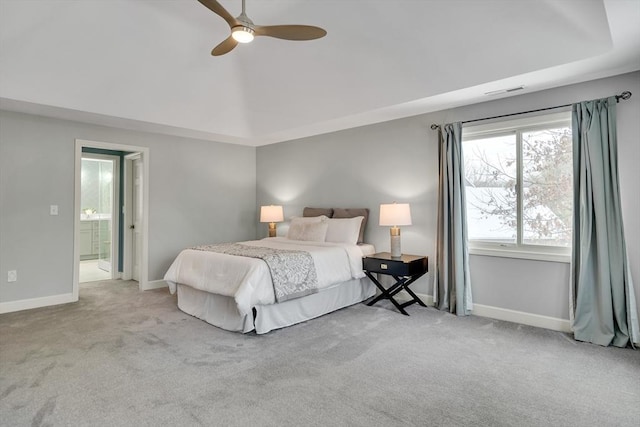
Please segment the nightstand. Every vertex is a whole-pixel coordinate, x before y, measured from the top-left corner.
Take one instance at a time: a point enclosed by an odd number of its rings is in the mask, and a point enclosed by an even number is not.
[[[426,256],[408,255],[404,254],[398,258],[392,258],[390,253],[386,252],[380,252],[363,258],[363,269],[365,273],[373,282],[377,286],[381,293],[366,305],[370,306],[383,299],[389,299],[400,312],[405,315],[409,315],[404,308],[415,303],[425,307],[426,305],[414,292],[409,289],[409,286],[428,271],[428,259]],[[379,274],[390,275],[395,279],[396,283],[386,289],[374,276],[374,274]],[[394,296],[404,289],[413,299],[402,304],[395,300]]]

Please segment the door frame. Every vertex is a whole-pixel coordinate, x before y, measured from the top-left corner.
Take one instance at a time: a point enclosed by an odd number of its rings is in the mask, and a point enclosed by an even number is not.
[[[148,240],[149,196],[149,148],[129,145],[79,139],[75,139],[75,168],[74,191],[74,247],[73,296],[73,300],[77,301],[79,297],[80,237],[81,190],[81,171],[82,151],[83,147],[120,151],[133,152],[140,153],[142,159],[143,175],[143,203],[142,246],[140,267],[139,290],[146,290],[148,285]],[[127,254],[125,246],[125,256],[131,256],[131,253]],[[127,207],[125,204],[125,212]]]
[[[112,155],[106,154],[85,153],[83,152],[81,156],[81,165],[83,159],[106,160],[113,162],[112,195],[112,206],[111,213],[112,217],[111,234],[110,238],[111,242],[110,249],[111,268],[110,275],[111,280],[120,278],[120,274],[118,271],[119,247],[119,228],[120,224],[119,217],[119,205],[117,196],[121,197],[119,189],[120,187],[120,157]],[[82,202],[82,198],[80,195],[80,202]]]

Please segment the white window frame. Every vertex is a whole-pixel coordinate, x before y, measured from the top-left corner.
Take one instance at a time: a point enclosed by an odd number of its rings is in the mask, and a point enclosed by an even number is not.
[[[523,132],[555,127],[567,126],[572,127],[571,110],[567,108],[563,111],[547,114],[541,114],[508,120],[496,120],[479,124],[463,126],[462,144],[467,141],[508,134],[516,134],[516,142],[517,182],[521,184],[523,171],[522,164],[522,141],[521,136]],[[493,256],[500,257],[569,263],[571,262],[571,247],[565,247],[527,244],[522,243],[523,232],[522,209],[522,191],[521,187],[518,191],[517,205],[517,223],[518,229],[516,243],[504,243],[475,240],[469,240],[469,253],[473,255]]]

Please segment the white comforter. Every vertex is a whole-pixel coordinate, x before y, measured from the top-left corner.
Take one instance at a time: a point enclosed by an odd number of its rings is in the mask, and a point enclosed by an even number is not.
[[[177,282],[207,292],[233,297],[241,315],[249,314],[253,306],[260,304],[274,304],[275,298],[271,276],[267,263],[260,259],[229,255],[206,251],[185,249],[176,258],[163,278],[168,282],[171,293],[175,293]],[[360,247],[352,244],[320,242],[294,241],[281,237],[277,237],[241,243],[248,245],[291,250],[301,250],[309,252],[314,260],[320,289],[354,278],[363,277],[362,264],[363,253]]]

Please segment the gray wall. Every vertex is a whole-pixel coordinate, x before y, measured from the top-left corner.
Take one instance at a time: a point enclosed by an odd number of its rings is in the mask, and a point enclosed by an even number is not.
[[[377,226],[379,203],[410,202],[414,225],[402,228],[403,252],[429,255],[431,273],[433,269],[436,215],[437,157],[437,133],[429,129],[430,124],[466,120],[541,108],[608,96],[628,90],[634,93],[633,98],[618,105],[619,166],[626,239],[637,298],[640,302],[640,210],[637,194],[640,181],[640,72],[618,76],[429,114],[261,147],[257,151],[257,204],[283,204],[286,217],[300,215],[304,206],[331,207],[367,207],[372,211],[365,238],[381,251],[389,249],[388,228]],[[568,320],[568,294],[569,264],[472,255],[470,262],[474,303]],[[431,295],[433,276],[429,274],[416,283],[415,291]],[[278,233],[286,233],[286,224],[282,224]],[[266,228],[258,231],[260,238],[266,234]]]
[[[472,119],[608,96],[629,89],[635,95],[618,106],[618,126],[621,192],[628,252],[638,301],[640,296],[640,200],[637,196],[640,180],[640,72],[615,77],[333,133],[258,148],[246,147],[111,128],[4,111],[0,111],[0,302],[71,293],[73,272],[74,144],[75,138],[150,147],[149,280],[160,279],[177,253],[184,247],[201,243],[251,239],[266,236],[266,224],[256,223],[258,205],[283,203],[286,216],[300,215],[304,206],[369,207],[372,213],[365,238],[380,250],[389,250],[388,228],[377,226],[379,204],[396,200],[411,203],[414,225],[403,229],[403,252],[428,254],[433,272],[437,170],[437,136],[429,124]],[[475,303],[559,318],[568,318],[568,264],[479,256],[470,257]],[[432,294],[432,274],[416,283],[416,291]],[[18,282],[6,283],[7,270],[18,270]],[[50,204],[60,205],[60,216],[49,216]],[[279,232],[284,233],[287,227],[280,225]]]
[[[4,111],[0,111],[0,302],[4,302],[71,293],[73,276],[74,184],[75,139],[149,147],[150,166],[149,189],[149,280],[160,280],[174,258],[183,247],[204,243],[252,239],[256,233],[256,204],[255,148],[125,130]],[[6,283],[7,270],[18,270],[18,282]],[[59,204],[59,216],[49,216],[50,204]]]

